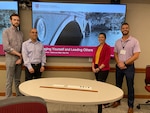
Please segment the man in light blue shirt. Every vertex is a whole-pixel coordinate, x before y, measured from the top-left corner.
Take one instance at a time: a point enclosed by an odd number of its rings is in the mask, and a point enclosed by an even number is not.
[[[42,73],[45,69],[45,67],[44,67],[46,63],[46,56],[43,45],[42,44],[42,43],[37,40],[38,35],[37,30],[33,28],[33,29],[30,30],[30,39],[24,42],[23,41],[22,50],[22,55],[25,67],[25,78],[26,82],[28,80],[34,79],[41,78]]]

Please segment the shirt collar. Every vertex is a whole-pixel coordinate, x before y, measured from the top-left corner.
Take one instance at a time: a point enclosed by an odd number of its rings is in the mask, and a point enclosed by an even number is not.
[[[132,40],[131,39],[132,37],[130,35],[127,40],[126,41]],[[121,40],[122,41],[123,41],[122,37]]]
[[[18,28],[16,28],[13,26],[10,27],[10,28],[15,31],[18,31]]]
[[[29,43],[33,43],[31,39],[29,39]],[[38,43],[38,39],[37,41],[34,43]]]

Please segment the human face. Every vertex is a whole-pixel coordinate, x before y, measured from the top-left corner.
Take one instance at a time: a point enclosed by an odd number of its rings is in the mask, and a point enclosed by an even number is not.
[[[20,23],[20,18],[17,16],[12,16],[11,21],[10,19],[11,24],[15,27],[18,27]]]
[[[122,25],[121,30],[121,31],[123,35],[124,36],[129,34],[129,25]]]
[[[36,29],[32,29],[30,32],[30,36],[31,40],[35,42],[37,40],[38,34]]]
[[[104,44],[106,39],[104,35],[102,34],[100,34],[98,38],[98,39],[100,43],[100,44]]]

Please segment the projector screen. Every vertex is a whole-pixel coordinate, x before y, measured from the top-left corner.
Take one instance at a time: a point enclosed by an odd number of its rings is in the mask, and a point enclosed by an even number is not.
[[[103,32],[106,33],[107,38],[106,41],[111,47],[112,48],[112,52],[111,56],[113,56],[113,51],[114,45],[116,40],[122,36],[120,29],[121,25],[125,20],[126,10],[126,5],[124,4],[99,4],[77,3],[65,3],[43,2],[32,2],[32,26],[38,30],[38,40],[43,43],[46,53],[47,56],[69,56],[88,57],[92,57],[94,53],[95,49],[99,44],[98,37],[99,33]]]
[[[12,13],[17,13],[18,15],[18,2],[16,1],[0,1],[0,55],[4,55],[4,53],[2,45],[2,33],[4,29],[10,27],[11,23],[10,25],[10,18],[9,18]]]

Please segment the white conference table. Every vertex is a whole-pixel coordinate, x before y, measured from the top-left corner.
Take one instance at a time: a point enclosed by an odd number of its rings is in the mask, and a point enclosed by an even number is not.
[[[93,80],[76,78],[61,78],[57,77],[55,78],[43,78],[26,81],[20,84],[19,89],[21,93],[27,96],[36,96],[41,97],[46,100],[44,101],[50,102],[68,104],[87,105],[94,105],[99,104],[110,103],[118,100],[122,98],[124,93],[123,92],[121,89],[113,85],[106,83]]]

